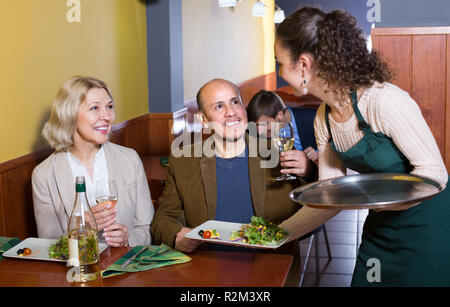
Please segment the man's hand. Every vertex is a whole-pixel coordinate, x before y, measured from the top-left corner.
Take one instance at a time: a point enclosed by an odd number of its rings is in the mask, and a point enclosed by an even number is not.
[[[188,232],[192,230],[191,228],[184,227],[177,233],[175,241],[175,249],[176,249],[182,252],[190,253],[192,252],[200,246],[202,242],[197,240],[191,239],[184,237],[184,235]]]
[[[310,163],[312,163],[307,157],[305,152],[297,150],[286,151],[281,153],[280,156],[281,168],[282,166],[281,173],[287,173],[296,175],[302,177],[306,177],[309,175],[311,168]]]

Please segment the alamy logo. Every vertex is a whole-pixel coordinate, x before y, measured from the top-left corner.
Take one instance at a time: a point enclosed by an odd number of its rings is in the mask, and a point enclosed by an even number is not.
[[[379,259],[375,258],[369,258],[367,262],[366,266],[371,268],[367,271],[366,276],[368,282],[370,283],[377,282],[381,282],[381,264]]]
[[[79,266],[73,266],[67,271],[66,276],[67,281],[71,283],[74,282],[81,282],[81,271]]]
[[[366,17],[368,22],[371,23],[380,22],[381,20],[381,5],[380,0],[368,0],[366,4],[366,6],[371,7],[368,11]]]
[[[67,0],[66,5],[68,7],[70,7],[71,8],[67,11],[66,18],[69,23],[72,23],[77,22],[77,23],[81,22],[81,5],[80,0]]]

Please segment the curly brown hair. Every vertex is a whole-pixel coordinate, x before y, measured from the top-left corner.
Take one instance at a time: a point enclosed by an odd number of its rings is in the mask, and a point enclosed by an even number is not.
[[[287,17],[276,29],[276,40],[289,51],[292,63],[296,63],[302,54],[307,53],[312,54],[318,73],[318,77],[324,80],[337,97],[344,99],[348,97],[350,91],[363,87],[371,86],[376,80],[381,83],[390,80],[392,75],[387,65],[375,51],[368,53],[366,42],[363,31],[357,27],[356,19],[345,11],[337,10],[326,13],[316,7],[303,7]]]

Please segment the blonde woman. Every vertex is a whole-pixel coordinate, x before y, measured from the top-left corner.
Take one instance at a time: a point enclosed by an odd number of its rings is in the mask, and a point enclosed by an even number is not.
[[[52,107],[50,118],[43,128],[42,135],[56,151],[34,169],[32,177],[33,203],[39,238],[56,238],[66,232],[68,220],[72,210],[75,197],[74,181],[76,176],[85,176],[88,198],[91,206],[95,204],[95,182],[114,179],[118,192],[118,201],[114,209],[105,205],[99,205],[92,208],[99,230],[103,230],[104,239],[112,247],[124,246],[147,245],[151,244],[150,226],[154,213],[150,192],[141,160],[135,151],[109,142],[112,126],[115,119],[114,102],[108,88],[104,82],[95,78],[75,76],[67,80],[60,88]]]

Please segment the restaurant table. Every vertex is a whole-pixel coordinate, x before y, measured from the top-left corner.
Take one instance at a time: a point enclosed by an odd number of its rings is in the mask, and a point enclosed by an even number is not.
[[[118,286],[125,287],[132,286],[139,287],[143,286],[162,287],[278,287],[284,286],[292,261],[292,256],[287,254],[222,251],[198,250],[187,255],[192,258],[190,262],[163,267],[141,272],[127,273],[85,283],[82,286],[113,287]],[[80,286],[80,284],[67,282],[66,274],[69,269],[64,262],[59,262],[4,258],[0,263],[0,286],[56,287],[63,286]],[[123,247],[117,248],[108,247],[101,255],[98,266],[100,270],[104,270],[131,249]]]

